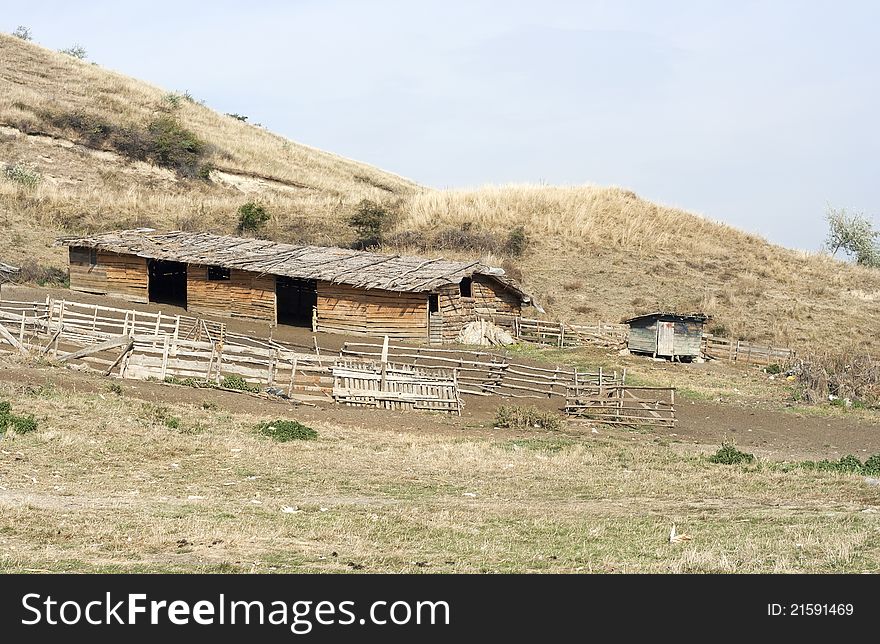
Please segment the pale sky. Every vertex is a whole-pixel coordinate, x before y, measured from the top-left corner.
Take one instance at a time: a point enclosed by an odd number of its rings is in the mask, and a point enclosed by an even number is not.
[[[378,166],[436,188],[515,182],[620,184],[649,199],[705,214],[789,246],[813,250],[820,247],[825,233],[823,214],[827,203],[868,213],[880,224],[880,131],[880,3],[871,1],[709,1],[641,0],[561,2],[341,0],[257,1],[12,2],[0,0],[0,29],[9,33],[19,24],[29,26],[36,42],[54,49],[81,44],[96,63],[171,90],[186,91],[221,112],[238,112],[291,139]]]

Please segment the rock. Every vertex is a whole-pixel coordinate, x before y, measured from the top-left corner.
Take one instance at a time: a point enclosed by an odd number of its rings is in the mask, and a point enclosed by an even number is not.
[[[864,482],[871,486],[880,486],[880,479],[871,477],[865,477]]]
[[[626,356],[630,355],[630,351],[627,349],[625,348],[618,351],[618,355],[622,356]]]

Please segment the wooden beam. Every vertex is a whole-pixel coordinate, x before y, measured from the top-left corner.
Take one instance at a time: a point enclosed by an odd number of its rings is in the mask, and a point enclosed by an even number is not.
[[[0,325],[0,336],[8,342],[22,354],[22,355],[26,356],[30,355],[26,347],[2,325]]]
[[[82,358],[109,349],[121,346],[133,345],[133,341],[131,337],[127,336],[119,336],[66,355],[57,360],[62,363],[68,361]]]

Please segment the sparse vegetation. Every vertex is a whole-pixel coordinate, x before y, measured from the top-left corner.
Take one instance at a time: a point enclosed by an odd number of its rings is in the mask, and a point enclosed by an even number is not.
[[[753,454],[741,451],[731,444],[725,443],[720,447],[718,451],[709,458],[709,462],[717,464],[730,465],[750,464],[754,462],[755,458]]]
[[[840,401],[838,405],[843,407],[862,406],[874,406],[880,403],[880,362],[872,356],[853,348],[839,353],[807,356],[797,359],[792,368],[797,378],[797,398],[811,404]]]
[[[87,52],[85,48],[78,44],[74,44],[74,45],[68,48],[58,50],[61,53],[70,56],[79,60],[84,60],[87,56]]]
[[[257,431],[262,435],[279,442],[288,442],[294,440],[312,440],[317,439],[318,435],[317,431],[297,421],[281,420],[274,421],[265,421],[256,426]]]
[[[26,41],[32,41],[32,34],[31,30],[27,27],[22,25],[18,25],[12,33],[13,36],[21,40]]]
[[[18,434],[24,434],[37,431],[38,425],[33,415],[17,415],[12,413],[12,405],[7,401],[0,401],[0,435],[5,434],[9,429],[13,430]]]
[[[562,427],[562,420],[559,415],[553,412],[529,406],[513,405],[503,405],[498,408],[495,419],[495,426],[510,429],[536,429],[557,430]]]
[[[69,275],[67,270],[52,266],[47,266],[39,264],[32,260],[27,260],[21,263],[19,277],[22,282],[35,284],[39,286],[60,287],[69,287]]]
[[[512,229],[507,236],[504,245],[504,251],[510,255],[515,257],[519,257],[523,255],[528,245],[528,238],[524,226],[520,225]]]
[[[4,170],[4,174],[7,179],[16,183],[28,189],[34,189],[42,182],[42,176],[33,166],[23,163],[7,164]]]
[[[227,113],[226,115],[236,120],[243,122],[247,122],[248,118],[247,116],[235,113]]]
[[[270,219],[270,215],[264,206],[255,202],[251,201],[241,205],[238,209],[238,222],[237,229],[239,233],[255,233],[262,229]]]

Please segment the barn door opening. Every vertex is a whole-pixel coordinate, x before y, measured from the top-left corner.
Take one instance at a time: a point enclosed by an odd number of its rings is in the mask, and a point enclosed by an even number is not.
[[[148,287],[149,302],[162,303],[187,308],[187,269],[186,264],[178,262],[159,260],[150,260],[148,267],[149,276]]]
[[[657,356],[670,356],[674,355],[674,340],[675,322],[658,321],[657,332]]]
[[[283,324],[311,328],[312,324],[313,309],[317,304],[317,289],[315,280],[302,279],[276,276],[277,324]]]

